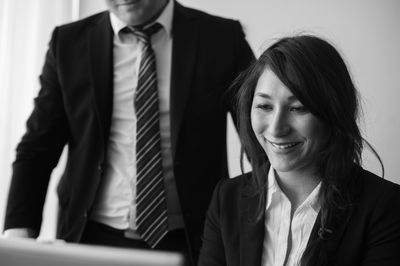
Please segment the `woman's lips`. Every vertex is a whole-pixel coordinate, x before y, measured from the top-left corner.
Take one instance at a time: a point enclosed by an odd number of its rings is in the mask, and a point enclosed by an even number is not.
[[[274,147],[281,150],[284,150],[292,148],[298,145],[299,143],[300,145],[300,142],[296,142],[280,143],[269,142],[271,141],[268,142]]]

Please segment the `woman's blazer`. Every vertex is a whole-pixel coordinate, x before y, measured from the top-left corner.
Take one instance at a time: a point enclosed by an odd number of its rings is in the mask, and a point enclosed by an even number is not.
[[[323,248],[327,250],[328,260],[328,265],[336,265],[393,266],[400,265],[400,186],[377,176],[361,168],[355,182],[355,197],[354,202],[347,212],[344,218],[327,238],[322,241]],[[223,265],[260,266],[263,249],[264,231],[264,216],[257,222],[251,219],[257,210],[258,194],[254,194],[247,181],[251,176],[251,172],[233,179],[221,180],[215,190],[207,215],[203,237],[203,244],[200,255],[199,266],[219,266]],[[318,217],[311,233],[310,240],[317,238],[320,225]]]

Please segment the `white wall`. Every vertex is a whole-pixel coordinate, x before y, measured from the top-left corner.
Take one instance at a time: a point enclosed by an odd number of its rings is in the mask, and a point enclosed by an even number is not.
[[[338,0],[334,1],[322,0],[287,0],[283,1],[251,0],[247,1],[237,0],[181,0],[182,4],[198,8],[214,14],[235,18],[241,21],[245,29],[248,41],[257,55],[276,37],[305,31],[317,34],[331,40],[343,54],[349,66],[356,84],[361,93],[364,115],[361,125],[364,135],[375,148],[381,156],[385,166],[387,178],[400,184],[400,165],[397,161],[400,145],[396,138],[400,135],[400,121],[397,101],[400,97],[400,84],[398,80],[400,73],[399,63],[400,59],[400,0]],[[380,169],[376,159],[366,152],[364,162],[365,167],[380,175]],[[234,140],[230,145],[239,145]],[[236,164],[237,156],[232,160]],[[235,172],[237,167],[231,167]]]
[[[354,80],[362,96],[363,117],[360,124],[365,138],[373,145],[381,156],[385,166],[387,179],[400,183],[400,165],[397,161],[400,145],[396,138],[400,135],[400,119],[398,115],[397,102],[400,97],[400,83],[397,79],[400,75],[400,0],[305,0],[301,1],[295,0],[274,1],[270,0],[179,0],[184,5],[200,9],[213,14],[234,18],[240,20],[245,30],[249,43],[257,55],[277,37],[302,32],[314,33],[326,38],[335,44],[341,52],[348,64]],[[239,173],[238,160],[239,144],[236,135],[230,123],[229,134],[230,170],[232,175]],[[104,9],[104,1],[94,0],[86,0],[85,5],[81,7],[81,14],[86,15]],[[380,167],[377,161],[367,150],[364,157],[364,167],[380,175]]]

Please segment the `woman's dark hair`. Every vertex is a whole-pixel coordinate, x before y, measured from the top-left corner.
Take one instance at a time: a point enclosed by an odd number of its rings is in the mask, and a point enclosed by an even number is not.
[[[237,94],[237,118],[239,134],[242,143],[243,151],[248,157],[253,169],[253,177],[249,181],[256,189],[257,193],[266,193],[267,172],[270,164],[266,154],[256,138],[251,125],[251,108],[255,89],[259,78],[266,69],[270,69],[310,112],[322,122],[328,130],[327,143],[320,153],[316,162],[321,179],[320,201],[321,205],[320,218],[321,228],[334,229],[346,210],[351,207],[354,183],[361,165],[363,144],[367,145],[379,160],[383,171],[383,166],[379,156],[367,141],[363,140],[358,126],[359,106],[358,94],[345,63],[336,49],[328,42],[320,38],[308,35],[281,38],[262,53],[258,60],[239,76],[235,83],[239,88]],[[318,261],[318,265],[323,265],[326,253],[321,247],[320,242],[324,241],[321,236],[309,244],[302,258],[302,265],[307,265],[311,262]],[[261,196],[259,204],[259,215],[256,220],[263,216],[265,196]]]

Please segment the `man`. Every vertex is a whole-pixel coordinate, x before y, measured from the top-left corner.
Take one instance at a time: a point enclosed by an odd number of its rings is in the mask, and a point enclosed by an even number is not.
[[[231,82],[254,58],[238,22],[209,15],[202,12],[184,7],[172,0],[106,0],[110,12],[104,12],[73,23],[58,27],[54,30],[40,79],[41,87],[34,109],[27,122],[27,130],[17,148],[4,227],[9,236],[35,237],[39,234],[44,199],[50,175],[57,163],[64,146],[68,145],[68,158],[66,168],[57,189],[60,207],[57,231],[57,237],[66,241],[182,251],[188,253],[194,264],[198,255],[205,214],[214,186],[219,178],[228,177],[226,150],[226,115],[231,106],[230,95],[225,93]],[[151,129],[160,149],[151,159],[161,155],[161,160],[143,159],[148,167],[153,167],[153,161],[162,161],[162,184],[154,180],[144,187],[161,189],[155,192],[139,192],[140,173],[153,171],[141,170],[137,161],[140,156],[140,141],[136,134],[142,131],[139,118],[140,104],[136,98],[147,99],[148,95],[139,96],[139,91],[155,87],[157,108],[152,112],[157,129]],[[139,195],[157,195],[157,208],[150,204],[140,206]],[[160,211],[154,219],[147,211]],[[148,219],[143,227],[139,217]],[[156,23],[159,29],[148,33]],[[145,147],[145,153],[153,149]]]

